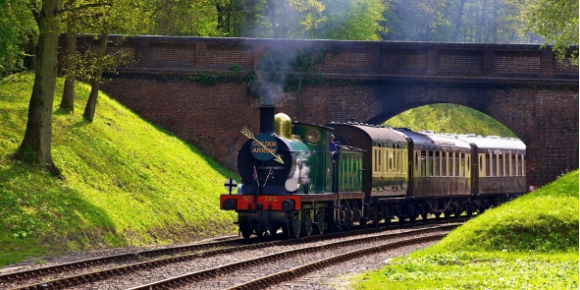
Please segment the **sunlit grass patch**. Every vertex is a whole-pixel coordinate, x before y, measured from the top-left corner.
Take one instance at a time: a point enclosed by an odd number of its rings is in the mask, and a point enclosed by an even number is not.
[[[481,253],[475,254],[463,252],[456,253],[435,254],[407,257],[397,260],[380,271],[369,273],[364,276],[361,283],[357,285],[355,289],[578,289],[578,256],[573,254],[548,256],[544,255],[537,256],[509,255],[498,253]]]
[[[577,170],[563,176],[556,181],[522,197],[488,211],[458,228],[436,245],[400,258],[395,258],[381,270],[364,274],[354,279],[362,282],[356,285],[355,289],[578,289],[579,203],[579,175]]]
[[[62,94],[63,79],[58,79],[54,105],[52,154],[55,164],[62,170],[65,180],[55,179],[42,170],[22,162],[12,160],[8,156],[15,151],[22,140],[26,123],[28,105],[34,76],[28,73],[10,76],[0,81],[0,217],[0,266],[43,253],[161,243],[183,242],[220,233],[232,233],[234,214],[219,210],[219,194],[224,192],[222,185],[225,178],[234,178],[235,174],[226,170],[210,159],[202,155],[199,150],[160,128],[144,120],[104,94],[100,94],[93,124],[83,120],[82,115],[90,90],[88,85],[79,83],[76,89],[75,114],[71,115],[57,111]]]

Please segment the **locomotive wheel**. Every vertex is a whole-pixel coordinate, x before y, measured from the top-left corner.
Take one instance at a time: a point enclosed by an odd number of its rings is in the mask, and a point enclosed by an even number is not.
[[[359,221],[360,226],[362,229],[366,229],[367,228],[367,224],[368,220],[366,217],[361,217]]]
[[[272,217],[272,213],[271,211],[267,211],[266,216],[266,229],[269,233],[271,235],[275,235],[277,230],[277,227],[275,227],[273,221]]]
[[[374,206],[372,215],[373,225],[375,228],[379,228],[379,222],[380,222],[378,209],[375,207]]]
[[[444,219],[448,220],[451,216],[451,212],[449,211],[445,211],[444,214]]]
[[[325,225],[325,213],[324,209],[321,208],[316,211],[316,217],[317,228],[316,226],[317,232],[318,234],[322,235],[324,231]]]
[[[294,212],[294,214],[292,218],[291,228],[292,230],[293,237],[298,238],[300,237],[302,221],[301,215],[301,211],[296,211],[298,212]]]
[[[246,224],[240,224],[240,232],[242,233],[242,237],[245,239],[249,239],[252,233],[252,229],[251,229],[250,225]]]
[[[304,228],[303,234],[304,232],[305,236],[310,236],[312,232],[313,226],[313,221],[310,210],[304,210],[303,213],[303,219],[304,225],[303,230]]]
[[[467,217],[469,218],[473,217],[473,210],[470,208],[468,208],[466,212],[467,213]]]

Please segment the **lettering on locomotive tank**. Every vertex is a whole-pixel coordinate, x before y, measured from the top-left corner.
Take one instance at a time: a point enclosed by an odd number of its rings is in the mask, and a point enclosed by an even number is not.
[[[278,202],[278,197],[276,196],[265,196],[264,199],[265,202],[275,203]]]
[[[278,142],[276,138],[270,135],[264,134],[260,134],[253,140],[250,147],[252,155],[257,159],[263,161],[268,161],[275,157],[278,150]]]

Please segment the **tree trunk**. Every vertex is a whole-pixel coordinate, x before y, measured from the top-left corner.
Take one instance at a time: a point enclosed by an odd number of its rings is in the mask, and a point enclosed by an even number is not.
[[[27,126],[23,140],[15,155],[16,158],[23,160],[30,160],[45,167],[54,175],[62,177],[58,168],[54,165],[51,154],[52,113],[57,72],[58,21],[55,18],[55,14],[60,7],[61,1],[57,0],[44,0],[38,20],[39,34],[39,38],[37,52],[37,62],[35,68],[35,78],[29,106]]]
[[[461,26],[461,22],[463,14],[464,4],[465,4],[467,0],[461,0],[460,6],[459,9],[454,32],[453,37],[453,42],[457,42]]]
[[[101,77],[103,72],[103,68],[99,67],[96,71],[92,79],[91,84],[91,90],[87,104],[84,112],[83,117],[90,122],[92,122],[94,118],[95,111],[98,94]],[[105,55],[106,51],[108,36],[108,32],[103,32],[100,39],[98,56],[101,57]]]
[[[498,20],[499,22],[498,15],[499,5],[497,0],[493,0],[493,6],[494,4],[493,13],[493,18],[492,35],[493,39],[492,40],[493,43],[497,43],[497,34]]]
[[[60,109],[64,110],[65,112],[74,114],[74,99],[75,77],[76,70],[75,69],[76,63],[72,62],[76,54],[76,46],[77,38],[76,33],[73,28],[73,23],[68,23],[66,40],[66,44],[67,60],[64,64],[68,66],[67,67],[68,74],[64,84],[64,88]]]
[[[487,0],[482,0],[482,3],[479,15],[479,20],[477,25],[476,26],[476,42],[483,42],[484,36],[484,34],[487,28],[486,27],[486,12]]]

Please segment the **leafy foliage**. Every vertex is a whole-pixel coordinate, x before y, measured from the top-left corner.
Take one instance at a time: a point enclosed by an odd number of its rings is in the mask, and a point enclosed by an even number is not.
[[[312,38],[325,39],[356,40],[380,40],[382,35],[388,30],[380,24],[384,20],[383,15],[385,8],[383,1],[373,0],[358,0],[354,1],[348,0],[323,1],[325,9],[321,12],[324,17],[324,21],[321,21],[311,35]]]
[[[37,40],[38,29],[30,10],[25,1],[13,0],[0,1],[0,14],[3,14],[0,18],[0,78],[15,71],[19,71],[24,69],[23,64],[25,54],[24,51],[30,48]]]
[[[76,250],[189,241],[221,233],[232,233],[233,214],[220,211],[215,202],[223,191],[221,184],[225,178],[235,178],[234,174],[224,169],[200,153],[198,149],[187,144],[171,134],[145,121],[105,95],[99,96],[99,106],[94,123],[89,123],[79,116],[56,112],[53,118],[53,155],[66,180],[53,179],[46,171],[9,158],[8,155],[16,149],[24,131],[28,103],[34,75],[28,73],[9,76],[0,81],[0,217],[0,266],[15,262],[30,256]],[[85,103],[91,87],[84,83],[76,87],[77,109]],[[62,91],[63,79],[57,81],[57,93]]]
[[[522,16],[525,26],[524,32],[533,32],[545,38],[546,43],[554,44],[554,49],[561,59],[569,57],[572,64],[578,65],[578,49],[573,50],[571,54],[567,53],[570,45],[579,45],[579,0],[525,0],[522,6]]]

